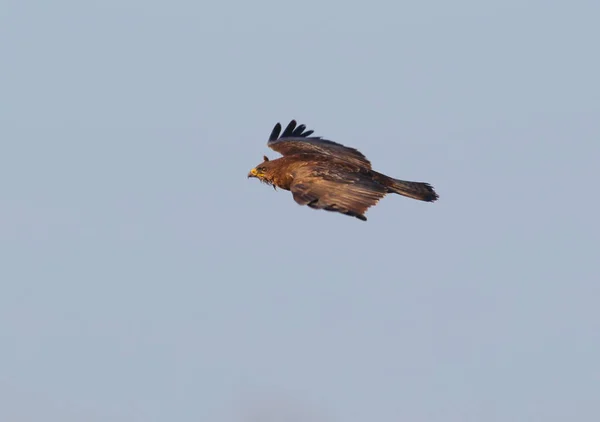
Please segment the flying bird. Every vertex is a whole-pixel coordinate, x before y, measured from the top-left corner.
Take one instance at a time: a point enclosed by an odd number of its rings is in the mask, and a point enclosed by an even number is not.
[[[295,201],[301,205],[306,205],[314,209],[321,209],[340,213],[366,221],[365,213],[369,207],[373,206],[387,194],[392,193],[427,202],[437,201],[438,195],[430,184],[422,182],[414,182],[395,179],[373,170],[369,161],[362,153],[355,149],[320,137],[312,136],[314,130],[306,130],[305,124],[298,125],[293,119],[282,133],[282,127],[279,122],[274,127],[266,145],[283,156],[272,160],[265,156],[262,162],[251,170],[248,175],[274,187],[290,191]]]

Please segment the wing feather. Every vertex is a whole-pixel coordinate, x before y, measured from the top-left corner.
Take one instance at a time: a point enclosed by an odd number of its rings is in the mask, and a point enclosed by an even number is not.
[[[387,192],[386,188],[359,172],[350,172],[346,171],[336,172],[329,169],[305,169],[302,174],[298,174],[294,177],[294,181],[290,187],[294,200],[301,205],[306,205],[312,208],[337,212],[358,218],[366,221],[365,212],[372,206],[376,205],[379,200],[384,197]]]
[[[277,123],[272,131],[267,144],[273,150],[280,153],[284,156],[301,153],[306,153],[321,154],[338,158],[367,169],[371,169],[371,164],[367,158],[360,152],[353,148],[345,146],[339,143],[317,137],[310,137],[315,132],[311,130],[306,131],[306,126],[302,124],[297,126],[296,120],[292,120],[282,133],[281,131],[282,127],[280,123]]]

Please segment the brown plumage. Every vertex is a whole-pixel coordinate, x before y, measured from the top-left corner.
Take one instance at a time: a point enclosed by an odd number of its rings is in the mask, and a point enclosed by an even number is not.
[[[422,201],[433,202],[439,198],[433,187],[426,183],[398,180],[372,170],[371,164],[364,155],[357,150],[319,137],[311,137],[312,130],[306,131],[305,125],[298,125],[293,119],[283,132],[280,123],[276,124],[266,145],[283,156],[270,161],[265,155],[263,162],[252,169],[248,175],[272,186],[291,191],[294,199],[299,205],[307,205],[312,208],[342,213],[366,221],[365,212],[388,193],[394,193]]]

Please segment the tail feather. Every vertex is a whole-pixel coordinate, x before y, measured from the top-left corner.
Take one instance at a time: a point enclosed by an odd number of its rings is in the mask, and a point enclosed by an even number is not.
[[[430,184],[423,182],[416,182],[400,180],[389,177],[379,173],[374,172],[374,179],[388,188],[390,192],[418,200],[429,202],[435,202],[439,197],[433,188]]]

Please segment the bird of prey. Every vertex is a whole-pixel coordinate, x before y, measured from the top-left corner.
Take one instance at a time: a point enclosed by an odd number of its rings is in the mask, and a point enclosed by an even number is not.
[[[373,170],[370,163],[364,155],[357,150],[320,137],[312,136],[314,130],[307,130],[305,125],[298,125],[293,119],[281,134],[282,125],[278,122],[274,127],[266,145],[283,156],[272,160],[264,156],[264,161],[251,170],[248,175],[276,188],[291,191],[294,199],[299,205],[306,205],[314,209],[321,209],[340,213],[366,221],[365,212],[387,194],[392,193],[427,202],[437,201],[438,197],[432,186],[427,183],[406,181],[395,179]]]

